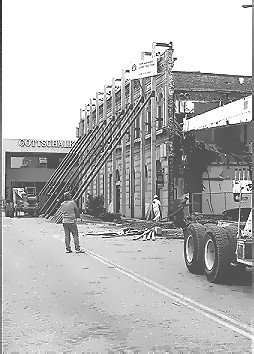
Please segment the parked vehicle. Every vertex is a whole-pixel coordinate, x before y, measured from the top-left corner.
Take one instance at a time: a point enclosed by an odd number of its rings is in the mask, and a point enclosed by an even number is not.
[[[250,170],[242,169],[237,169],[233,183],[233,195],[234,201],[238,203],[238,216],[236,220],[235,210],[230,209],[224,213],[231,220],[218,220],[213,223],[202,224],[198,222],[192,222],[184,231],[184,257],[187,268],[191,273],[198,274],[205,274],[209,282],[220,282],[225,279],[232,269],[232,265],[239,266],[243,266],[245,269],[254,270],[254,258],[252,252],[252,183],[250,176]],[[249,102],[242,105],[242,111],[232,113],[229,109],[225,109],[223,114],[223,110],[217,109],[214,115],[212,111],[209,112],[208,119],[197,116],[194,122],[188,121],[184,122],[184,131],[200,130],[216,126],[219,121],[219,126],[239,124],[251,122],[251,97],[244,100]],[[247,105],[250,110],[245,110]]]
[[[23,188],[13,188],[12,191],[12,200],[10,200],[6,201],[5,211],[5,215],[10,217],[19,216],[20,216],[21,212],[25,214],[27,214],[31,216],[38,216],[39,205],[38,202],[38,197],[36,191],[36,187],[25,187]]]
[[[12,201],[10,200],[6,200],[4,203],[4,208],[5,216],[10,217],[14,217],[14,205]]]

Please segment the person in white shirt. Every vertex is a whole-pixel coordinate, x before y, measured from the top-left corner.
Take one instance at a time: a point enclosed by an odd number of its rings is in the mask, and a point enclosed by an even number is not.
[[[152,205],[154,216],[153,221],[158,221],[160,220],[162,216],[161,203],[159,199],[158,195],[154,195],[152,203]]]

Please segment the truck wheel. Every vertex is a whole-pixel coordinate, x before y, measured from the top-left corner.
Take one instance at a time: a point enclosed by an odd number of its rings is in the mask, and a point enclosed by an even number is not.
[[[204,274],[203,261],[204,251],[203,253],[204,237],[206,227],[198,223],[194,223],[190,225],[184,232],[184,256],[186,265],[189,271],[194,274]]]
[[[238,230],[237,226],[233,225],[231,225],[224,227],[224,228],[227,234],[229,243],[228,253],[229,261],[230,263],[234,261],[236,259],[236,255],[235,253],[237,246],[237,234]]]
[[[227,233],[223,227],[213,226],[214,227],[209,227],[205,233],[204,242],[204,268],[207,279],[210,282],[220,282],[224,280],[228,272],[230,264],[228,255],[229,247],[229,243]]]

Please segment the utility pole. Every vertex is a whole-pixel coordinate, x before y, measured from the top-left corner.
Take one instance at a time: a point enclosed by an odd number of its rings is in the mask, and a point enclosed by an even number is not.
[[[153,197],[156,192],[156,96],[154,97],[151,98],[151,202],[153,199]],[[156,77],[152,75],[151,82],[151,91],[156,91]],[[156,57],[156,44],[154,41],[152,44],[152,58]]]
[[[90,108],[89,123],[89,130],[92,130],[93,124],[92,119],[93,121],[93,101],[94,100],[90,99],[90,106],[89,104]]]
[[[174,150],[173,148],[175,131],[174,116],[174,83],[172,71],[174,63],[173,52],[173,46],[172,42],[170,42],[165,52],[164,60],[165,90],[165,109],[167,129],[167,148],[168,170],[168,216],[173,212],[174,190],[174,177],[173,173],[174,157]]]
[[[130,151],[129,151],[130,171],[129,189],[130,197],[130,204],[131,214],[131,218],[134,218],[134,195],[135,187],[134,182],[135,184],[134,177],[134,172],[135,174],[134,165],[134,123],[133,123],[130,128],[130,142],[129,147]],[[134,105],[134,80],[130,80],[130,103],[133,108]]]
[[[126,216],[126,136],[125,134],[122,140],[122,159],[121,163],[122,167],[122,189],[121,187],[122,195],[121,212],[122,216]],[[124,112],[126,108],[125,95],[125,71],[123,68],[122,72],[121,89],[121,106],[122,112]]]
[[[80,107],[80,118],[78,130],[78,137],[79,139],[82,135],[83,126],[82,119],[82,110]]]
[[[96,92],[96,119],[95,124],[98,128],[99,124],[99,94],[100,93]],[[100,172],[99,170],[96,178],[96,195],[99,196],[100,194]]]
[[[86,135],[88,130],[87,117],[88,119],[88,109],[86,104],[85,103],[85,107],[84,111],[85,113],[84,122],[84,135]]]
[[[85,136],[88,132],[88,109],[87,104],[85,104],[84,115],[84,134]],[[84,194],[84,198],[82,202],[84,210],[86,207],[87,193],[87,189]],[[82,184],[84,180],[85,179],[82,179]]]
[[[92,123],[93,115],[93,101],[94,100],[90,99],[90,108],[89,123],[89,131],[93,130],[92,129],[92,125],[93,121]],[[91,181],[90,186],[90,193],[92,197],[93,195],[93,181]]]
[[[107,213],[108,210],[108,162],[106,161],[104,165],[104,206]],[[107,85],[104,85],[104,89],[103,104],[103,118],[105,123],[105,127],[108,123],[107,114]]]
[[[140,121],[141,127],[141,134],[140,139],[141,137],[140,148],[140,193],[141,213],[141,219],[145,219],[145,134],[146,134],[145,130],[146,112],[145,107],[142,111],[141,116],[141,123]],[[141,95],[143,96],[145,95],[146,87],[146,78],[142,78],[141,81]],[[141,60],[145,60],[145,54],[143,51],[141,54]]]
[[[116,151],[115,149],[112,153],[111,160],[112,158],[112,184],[111,188],[112,194],[112,212],[115,213],[116,213]],[[112,100],[112,121],[116,121],[116,112],[115,93],[115,78],[113,78],[112,81],[112,90],[111,94]]]

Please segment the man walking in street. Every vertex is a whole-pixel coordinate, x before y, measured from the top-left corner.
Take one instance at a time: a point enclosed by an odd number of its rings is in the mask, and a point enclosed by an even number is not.
[[[71,200],[71,196],[69,192],[65,192],[64,195],[64,203],[63,201],[59,210],[60,211],[62,215],[62,219],[65,235],[65,239],[66,253],[72,253],[72,250],[70,246],[70,234],[72,234],[74,239],[75,249],[76,253],[85,253],[85,251],[84,250],[80,248],[78,230],[76,220],[76,219],[81,217],[80,216],[79,210],[75,202],[76,201]]]

